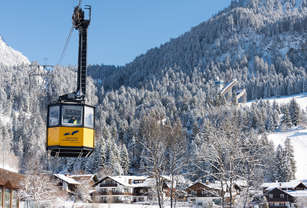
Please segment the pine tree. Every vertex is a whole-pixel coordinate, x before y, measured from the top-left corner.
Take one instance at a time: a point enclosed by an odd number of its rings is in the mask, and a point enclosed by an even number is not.
[[[274,160],[275,160],[273,171],[274,180],[276,180],[282,182],[287,182],[295,178],[295,163],[291,145],[289,140],[284,144],[288,146],[284,148],[283,149],[281,145],[278,145],[275,156]]]
[[[294,158],[294,150],[289,138],[288,137],[285,141],[284,146],[285,155],[287,160],[287,164],[291,166],[289,167],[288,167],[290,175],[289,173],[289,180],[291,180],[295,179],[296,167],[296,162]]]
[[[283,112],[282,122],[282,126],[287,127],[285,128],[290,128],[292,125],[290,114],[287,107],[286,106]]]
[[[280,145],[278,145],[276,150],[274,159],[273,174],[273,179],[274,181],[285,182],[285,170],[284,172],[285,166],[285,161],[283,155],[284,152],[282,146]]]
[[[289,110],[291,121],[294,126],[298,126],[301,120],[300,109],[298,104],[295,99],[292,99],[289,106]]]
[[[124,145],[121,145],[120,159],[121,157],[120,163],[122,167],[124,174],[127,174],[129,170],[129,155],[127,150],[126,145],[122,144]]]

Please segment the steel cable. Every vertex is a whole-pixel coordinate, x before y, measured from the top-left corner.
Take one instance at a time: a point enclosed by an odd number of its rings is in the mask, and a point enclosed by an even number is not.
[[[62,61],[68,46],[70,40],[72,35],[72,33],[74,29],[73,25],[70,30],[69,34],[67,38],[63,49],[60,57],[57,64],[58,66]]]

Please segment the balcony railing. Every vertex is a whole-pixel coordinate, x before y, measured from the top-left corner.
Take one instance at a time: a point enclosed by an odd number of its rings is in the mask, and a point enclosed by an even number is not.
[[[99,191],[99,194],[102,195],[107,195],[105,196],[112,195],[119,195],[134,196],[148,196],[148,193],[132,193],[128,192],[114,191]]]
[[[105,184],[101,184],[98,186],[102,188],[105,187],[117,187],[117,184],[107,183]]]
[[[99,194],[104,195],[128,195],[133,196],[133,194],[128,192],[113,191],[99,191]]]

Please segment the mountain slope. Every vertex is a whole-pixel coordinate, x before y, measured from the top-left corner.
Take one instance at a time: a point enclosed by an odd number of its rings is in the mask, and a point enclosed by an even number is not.
[[[240,1],[233,1],[231,5],[213,17],[193,28],[188,32],[156,48],[150,49],[146,54],[138,56],[133,62],[121,67],[93,67],[89,70],[94,74],[93,78],[102,80],[105,89],[119,89],[122,85],[126,86],[150,89],[160,84],[161,80],[165,77],[175,73],[182,73],[187,77],[191,78],[195,73],[199,73],[205,83],[218,77],[227,82],[235,78],[239,81],[241,87],[247,88],[248,99],[268,97],[279,95],[288,95],[301,92],[298,88],[302,89],[302,76],[306,70],[307,44],[306,40],[307,34],[307,14],[306,1],[274,0],[242,0]],[[174,80],[179,78],[172,76]]]
[[[306,176],[307,168],[307,163],[305,154],[307,149],[307,128],[294,128],[289,130],[273,132],[268,135],[268,139],[273,142],[275,147],[279,145],[284,146],[285,139],[289,138],[292,145],[294,149],[294,159],[295,157],[297,171],[296,172],[296,179],[307,179],[307,174]],[[269,101],[272,105],[274,101],[275,102],[280,105],[289,104],[292,99],[295,99],[298,104],[302,110],[307,110],[307,93],[304,94],[300,94],[296,95],[277,98],[271,98],[262,100],[265,101]],[[255,101],[252,101],[245,104],[244,106],[250,106]]]
[[[282,15],[271,16],[275,13],[267,13],[243,5],[233,4],[210,19],[177,38],[136,58],[133,62],[122,67],[108,66],[90,66],[89,73],[93,79],[88,79],[87,93],[88,103],[96,106],[96,149],[92,157],[85,160],[73,159],[47,162],[45,149],[47,105],[57,99],[59,95],[74,91],[76,70],[68,67],[57,67],[53,70],[44,71],[42,67],[40,73],[46,75],[31,77],[31,71],[38,69],[28,66],[10,67],[0,66],[0,135],[10,140],[5,143],[9,149],[21,158],[20,167],[23,171],[31,168],[34,162],[39,161],[41,166],[50,167],[54,171],[84,171],[95,173],[102,164],[109,164],[108,169],[120,172],[120,153],[127,149],[129,154],[130,171],[138,174],[145,162],[140,155],[146,154],[140,146],[141,136],[139,130],[143,118],[153,113],[164,117],[169,121],[180,121],[183,129],[187,134],[187,152],[192,159],[197,155],[199,145],[203,143],[208,133],[215,132],[221,126],[231,126],[251,139],[258,138],[257,134],[278,129],[281,124],[280,117],[287,107],[273,106],[263,102],[242,109],[224,104],[224,100],[218,97],[219,90],[214,81],[219,78],[227,82],[237,78],[239,84],[225,97],[231,102],[232,93],[236,93],[236,89],[245,88],[250,99],[293,94],[302,91],[304,70],[306,72],[305,45],[307,26],[305,13],[294,9],[292,17],[282,10]]]
[[[20,65],[25,64],[27,65],[31,63],[30,62],[21,52],[15,50],[6,44],[2,38],[0,36],[0,64],[8,66]]]

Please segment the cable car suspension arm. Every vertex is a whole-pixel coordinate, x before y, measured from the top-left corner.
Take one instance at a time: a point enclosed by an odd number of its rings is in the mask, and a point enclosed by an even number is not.
[[[79,40],[78,61],[78,68],[77,87],[76,91],[72,93],[61,96],[60,95],[59,101],[69,101],[84,102],[85,100],[86,90],[86,86],[87,64],[87,30],[91,20],[91,8],[90,6],[86,6],[85,10],[88,10],[89,15],[88,19],[85,19],[84,13],[83,9],[78,6],[76,6],[72,17],[73,27],[74,28],[79,31]],[[81,3],[81,0],[78,2]]]

